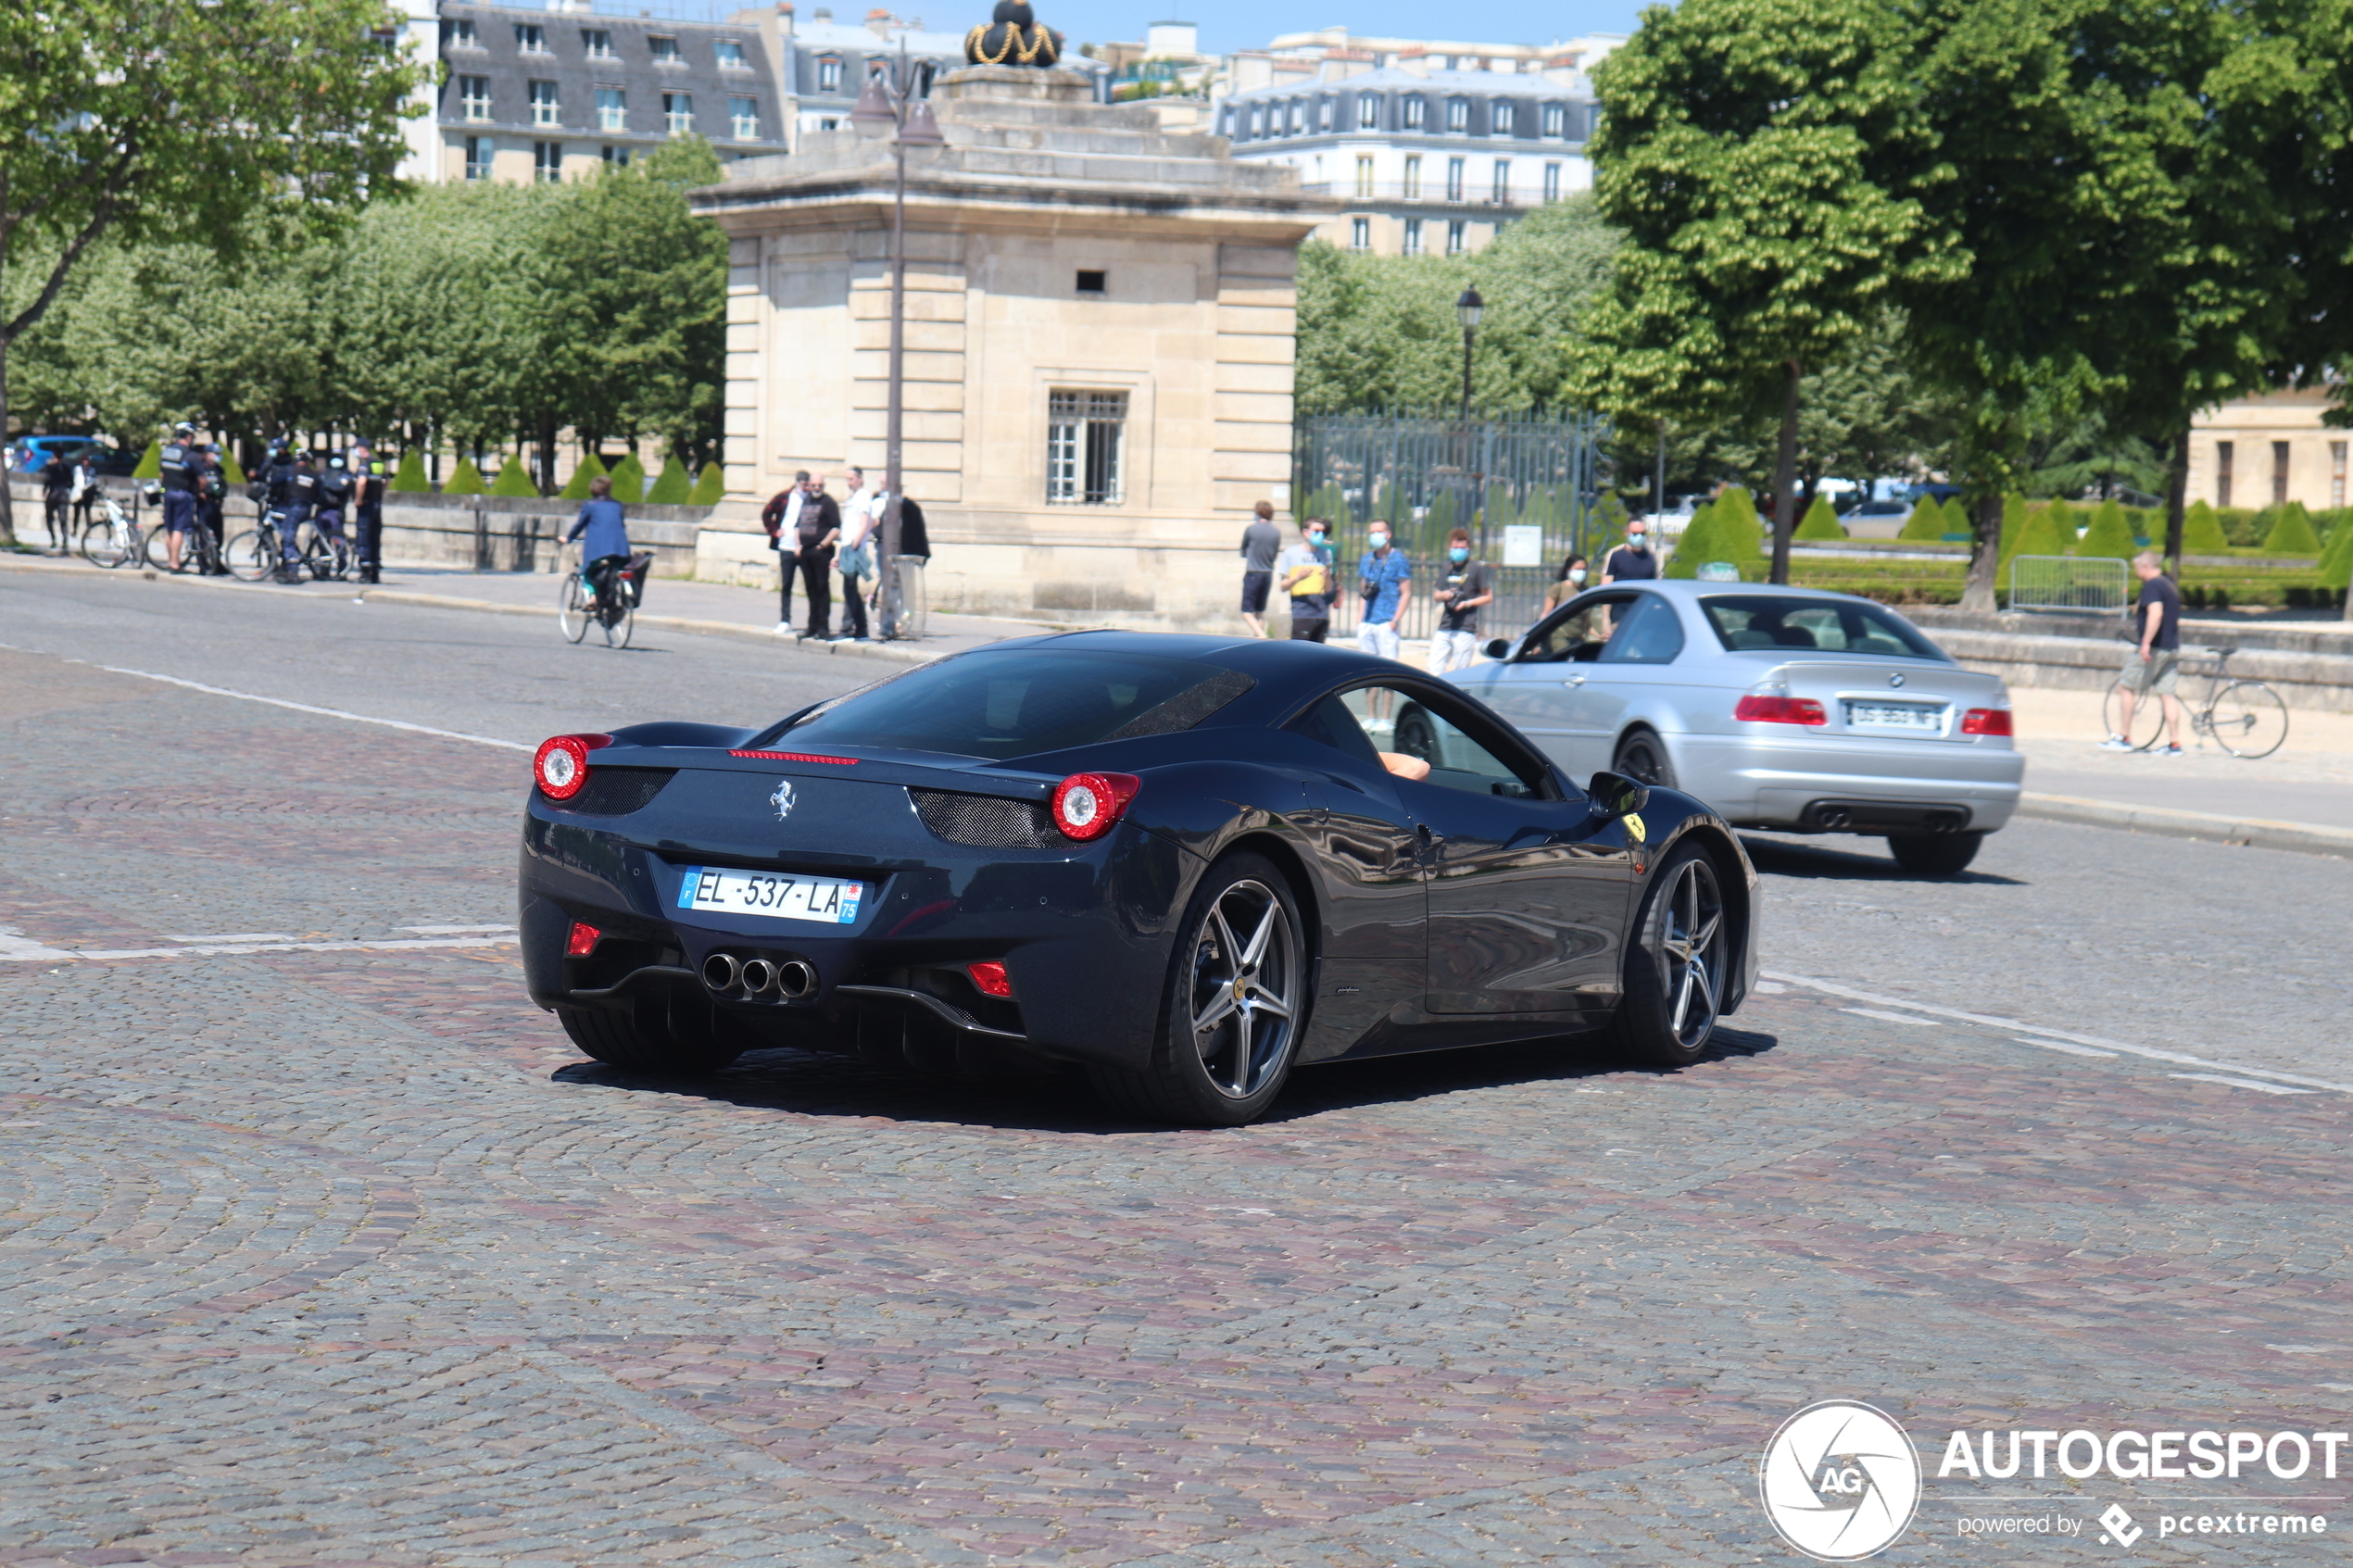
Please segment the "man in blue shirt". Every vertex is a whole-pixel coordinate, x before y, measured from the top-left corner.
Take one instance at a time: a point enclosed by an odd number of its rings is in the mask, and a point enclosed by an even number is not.
[[[622,505],[611,499],[611,485],[609,478],[599,475],[589,482],[590,498],[583,502],[566,543],[580,541],[586,535],[582,553],[588,579],[601,608],[611,603],[611,580],[627,566],[631,552]]]
[[[1402,551],[1393,550],[1390,525],[1386,520],[1374,519],[1368,533],[1369,548],[1360,560],[1359,572],[1363,608],[1358,636],[1359,649],[1376,657],[1395,659],[1401,658],[1397,625],[1411,596],[1411,565]],[[1382,729],[1390,726],[1393,694],[1378,688],[1371,697],[1370,728]]]

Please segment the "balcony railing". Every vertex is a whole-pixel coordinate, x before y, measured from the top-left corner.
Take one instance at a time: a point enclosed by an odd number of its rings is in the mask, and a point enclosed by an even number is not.
[[[1403,182],[1375,182],[1365,185],[1345,180],[1302,184],[1303,194],[1328,195],[1359,202],[1417,203],[1436,207],[1491,211],[1521,210],[1544,204],[1543,198],[1516,188],[1501,200],[1493,198],[1491,188],[1483,194],[1470,191],[1449,196],[1442,181],[1434,183],[1426,181],[1411,187]]]

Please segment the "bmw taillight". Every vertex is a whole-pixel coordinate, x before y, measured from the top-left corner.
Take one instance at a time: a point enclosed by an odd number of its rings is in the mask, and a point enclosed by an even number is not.
[[[1961,721],[1959,733],[1964,735],[1982,735],[2008,737],[2013,735],[2013,721],[2011,710],[2005,709],[1972,709],[1966,711]]]
[[[1066,777],[1054,790],[1051,809],[1055,824],[1065,836],[1077,841],[1091,841],[1110,831],[1141,785],[1139,777],[1114,773],[1083,772]]]
[[[1010,998],[1013,992],[1005,963],[1000,961],[987,960],[967,964],[967,972],[976,988],[985,995],[996,998]]]
[[[1740,721],[1770,722],[1806,725],[1824,725],[1827,721],[1825,709],[1818,701],[1769,695],[1748,695],[1739,700],[1733,717]]]
[[[544,741],[535,756],[534,775],[539,789],[552,800],[568,800],[580,792],[589,777],[588,752],[612,744],[610,734],[560,734]]]

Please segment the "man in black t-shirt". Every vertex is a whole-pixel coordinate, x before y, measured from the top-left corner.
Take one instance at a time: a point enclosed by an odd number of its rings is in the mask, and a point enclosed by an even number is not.
[[[2155,755],[2181,757],[2182,708],[2177,696],[2182,600],[2177,587],[2163,574],[2162,562],[2154,551],[2144,551],[2131,564],[2143,583],[2133,612],[2136,640],[2116,682],[2120,691],[2120,721],[2125,734],[2111,734],[2103,744],[2104,750],[2132,750],[2129,735],[2136,704],[2153,691],[2161,701],[2169,733],[2169,745],[2156,749]]]
[[[1645,521],[1638,518],[1629,522],[1626,544],[1611,552],[1604,561],[1601,581],[1603,584],[1622,581],[1654,580],[1659,576],[1658,558],[1652,552]]]

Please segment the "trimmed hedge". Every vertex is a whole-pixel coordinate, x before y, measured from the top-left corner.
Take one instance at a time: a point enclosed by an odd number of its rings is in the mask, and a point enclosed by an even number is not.
[[[426,475],[422,455],[419,449],[412,447],[405,452],[396,472],[387,488],[391,493],[431,493],[434,487]]]
[[[2280,509],[2263,541],[2262,549],[2266,555],[2295,557],[2314,557],[2320,553],[2322,545],[2302,503],[2292,503]]]
[[[461,456],[454,467],[449,479],[442,488],[445,495],[479,495],[486,493],[487,489],[478,470],[470,457]]]
[[[2074,554],[2082,558],[2108,558],[2128,560],[2138,552],[2139,546],[2120,503],[2111,497],[2097,508],[2087,531],[2076,546]]]
[[[644,469],[633,452],[626,456],[610,470],[613,497],[625,503],[634,504],[643,501],[646,481]]]
[[[598,454],[593,450],[586,453],[559,494],[560,498],[570,501],[580,501],[588,498],[590,483],[596,478],[606,474],[607,470]]]
[[[2209,503],[2200,500],[2189,508],[2184,518],[2183,550],[2184,554],[2218,555],[2225,553],[2232,547],[2220,518]]]
[[[230,487],[242,488],[249,483],[247,476],[237,460],[233,451],[229,445],[223,443],[220,455],[223,480]]]
[[[692,494],[692,482],[685,463],[673,453],[668,459],[661,474],[645,496],[647,504],[672,505],[686,505]]]
[[[1812,541],[1843,541],[1848,537],[1847,531],[1840,522],[1827,497],[1818,495],[1793,532],[1793,539]]]
[[[720,462],[714,461],[705,465],[697,480],[687,504],[694,506],[714,506],[724,499],[725,490],[724,468]],[[1325,515],[1320,512],[1304,515]],[[1341,507],[1344,513],[1344,498]]]
[[[131,477],[135,480],[154,480],[160,478],[160,440],[158,436],[151,440],[135,467]]]
[[[1944,509],[1935,496],[1927,496],[1918,502],[1898,534],[1899,539],[1914,542],[1940,542],[1947,530]]]
[[[530,475],[528,462],[519,455],[504,461],[489,494],[508,497],[538,497],[541,493],[539,487]]]

